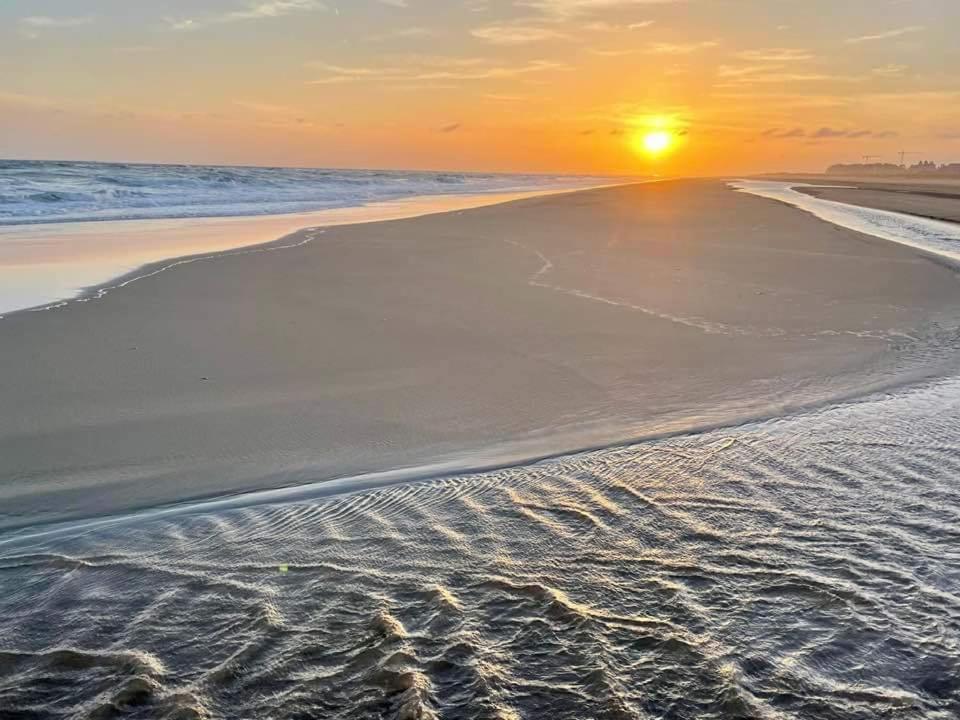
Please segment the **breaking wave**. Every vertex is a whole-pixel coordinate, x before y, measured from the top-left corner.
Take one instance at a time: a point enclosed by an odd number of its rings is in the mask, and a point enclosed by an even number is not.
[[[124,164],[0,160],[0,225],[101,220],[236,216],[303,212],[353,206],[418,196],[574,189],[616,182],[608,177],[325,169]]]

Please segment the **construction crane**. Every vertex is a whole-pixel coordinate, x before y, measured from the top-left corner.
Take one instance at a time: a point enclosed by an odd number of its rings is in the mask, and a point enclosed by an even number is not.
[[[900,159],[900,163],[899,163],[901,167],[905,167],[905,156],[910,155],[919,155],[923,153],[912,151],[905,151],[901,150],[898,154]]]

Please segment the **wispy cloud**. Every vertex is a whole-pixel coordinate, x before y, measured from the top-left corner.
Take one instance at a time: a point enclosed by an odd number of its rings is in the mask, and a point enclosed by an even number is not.
[[[434,30],[421,26],[411,26],[392,29],[386,32],[370,35],[369,39],[375,41],[380,41],[392,39],[413,38],[421,38],[433,36],[437,34]]]
[[[34,15],[20,18],[18,22],[20,34],[31,39],[39,38],[39,32],[45,30],[72,28],[93,24],[93,18],[88,16],[79,17]]]
[[[829,127],[821,127],[813,133],[812,137],[817,138],[834,138],[847,136],[848,131],[840,130],[836,130]]]
[[[849,44],[856,44],[866,42],[889,39],[899,37],[908,34],[922,31],[925,27],[913,25],[897,28],[882,32],[854,37],[847,38],[845,42]]]
[[[507,78],[553,70],[565,70],[568,66],[562,63],[545,60],[534,60],[523,64],[512,66],[495,66],[480,68],[473,70],[466,69],[460,70],[448,70],[422,73],[413,77],[414,80],[480,80],[500,78]]]
[[[684,0],[523,0],[516,5],[532,8],[546,14],[562,17],[572,17],[598,11],[614,8],[624,8],[629,7],[671,4],[686,1]]]
[[[791,129],[771,128],[759,133],[760,137],[771,139],[788,139],[807,138],[815,140],[846,138],[852,139],[875,138],[880,139],[896,136],[896,132],[888,131],[878,131],[866,129],[839,129],[826,126],[810,131],[797,127]]]
[[[39,28],[52,28],[75,27],[92,23],[92,18],[88,17],[63,17],[41,16],[28,16],[20,19],[20,24],[24,26]]]
[[[646,51],[653,54],[678,55],[689,54],[702,49],[706,49],[718,46],[718,41],[702,41],[700,42],[681,43],[661,42],[656,42],[649,45]]]
[[[477,38],[493,44],[504,45],[521,45],[551,40],[566,39],[568,35],[554,29],[528,25],[500,24],[502,25],[491,25],[470,30],[471,35]]]
[[[632,48],[618,49],[589,48],[589,52],[592,54],[603,57],[621,57],[634,54],[638,51]]]
[[[440,133],[452,133],[457,131],[461,129],[462,125],[461,123],[453,123],[440,128]]]
[[[804,61],[813,59],[813,54],[808,50],[792,48],[766,48],[762,49],[746,50],[737,53],[737,57],[746,60],[756,62],[785,62]]]
[[[893,64],[886,64],[886,65],[873,68],[871,72],[875,75],[882,77],[901,77],[909,69],[907,65]]]
[[[815,72],[797,72],[787,69],[788,66],[781,64],[761,64],[757,65],[720,65],[717,70],[717,77],[725,82],[716,87],[735,87],[756,84],[783,84],[809,82],[825,82],[829,81],[850,83],[863,81],[861,77]]]
[[[209,15],[196,18],[172,19],[167,19],[168,26],[172,29],[183,31],[195,30],[211,25],[274,18],[301,12],[328,9],[326,4],[318,0],[267,0],[269,1],[251,3],[240,9],[213,15]]]
[[[311,85],[329,85],[357,81],[386,81],[411,86],[426,82],[449,81],[472,81],[514,77],[554,70],[563,70],[569,68],[565,64],[547,60],[533,60],[515,65],[494,64],[487,60],[476,58],[448,58],[425,56],[418,58],[414,56],[403,62],[382,66],[345,66],[321,62],[309,62],[308,66],[328,73],[323,77],[308,81]]]

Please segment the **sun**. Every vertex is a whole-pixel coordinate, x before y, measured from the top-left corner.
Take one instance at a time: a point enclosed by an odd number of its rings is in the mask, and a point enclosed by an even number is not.
[[[654,157],[660,156],[669,150],[674,143],[674,137],[668,130],[655,130],[638,134],[638,138],[635,138],[634,145],[648,155]]]

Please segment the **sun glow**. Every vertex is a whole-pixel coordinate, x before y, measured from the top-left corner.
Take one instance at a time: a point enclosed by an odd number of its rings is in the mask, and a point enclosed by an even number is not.
[[[641,131],[636,134],[633,139],[632,144],[635,151],[640,152],[651,157],[658,157],[668,152],[673,146],[675,142],[675,137],[669,130],[657,129],[658,130]]]

